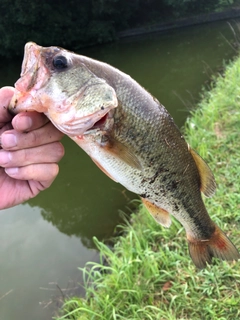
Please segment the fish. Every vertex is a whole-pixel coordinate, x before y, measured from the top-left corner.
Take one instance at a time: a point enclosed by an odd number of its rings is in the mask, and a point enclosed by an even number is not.
[[[202,269],[212,262],[213,257],[224,260],[237,261],[240,257],[238,250],[226,235],[210,217],[205,206],[202,196],[210,197],[214,195],[216,188],[216,184],[212,171],[200,155],[189,146],[170,114],[162,104],[139,84],[128,75],[108,64],[69,51],[56,46],[44,47],[40,46],[33,42],[28,42],[25,47],[21,73],[20,77],[15,84],[15,91],[8,110],[14,114],[21,112],[35,111],[44,113],[57,128],[77,143],[106,175],[140,197],[143,204],[156,222],[165,227],[171,227],[171,215],[177,219],[185,229],[188,243],[189,252],[193,262],[197,268]]]

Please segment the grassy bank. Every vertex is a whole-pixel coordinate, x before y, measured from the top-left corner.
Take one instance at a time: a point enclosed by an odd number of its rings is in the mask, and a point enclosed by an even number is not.
[[[183,319],[206,320],[219,319],[236,319],[240,317],[240,263],[230,263],[216,261],[214,265],[200,271],[196,270],[189,256],[184,230],[175,219],[170,229],[165,229],[154,222],[144,208],[140,207],[139,213],[133,215],[131,223],[123,227],[124,235],[118,239],[113,252],[105,245],[96,241],[102,256],[109,263],[89,264],[81,271],[85,274],[87,293],[85,299],[73,298],[65,303],[63,310],[65,315],[57,319],[76,319],[80,320],[99,319],[105,320],[118,319],[130,320]],[[188,142],[195,149],[207,160],[215,175],[218,187],[216,195],[211,199],[206,199],[206,205],[213,220],[229,235],[240,250],[240,194],[239,190],[240,180],[240,73],[240,58],[227,68],[225,77],[219,76],[216,86],[209,92],[205,93],[199,107],[186,122],[185,135]]]

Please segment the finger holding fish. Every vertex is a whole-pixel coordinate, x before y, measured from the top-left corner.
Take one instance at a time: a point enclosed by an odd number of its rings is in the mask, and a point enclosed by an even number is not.
[[[38,129],[42,127],[49,122],[49,120],[43,113],[33,112],[23,112],[19,114],[16,115],[12,120],[12,125],[15,130],[24,132],[28,132],[33,130]]]
[[[29,181],[29,185],[32,195],[32,197],[39,193],[39,191],[41,191],[49,187],[52,183],[56,177],[59,171],[59,166],[55,163],[47,163],[45,164],[39,163],[29,165],[20,167],[10,167],[5,169],[6,174],[10,177],[17,180],[22,180],[22,182]]]
[[[4,150],[0,150],[0,166],[5,168],[14,167],[20,167],[27,166],[33,164],[38,164],[42,162],[42,146],[25,149],[23,149],[12,151]],[[64,151],[62,144],[59,142],[50,143],[45,146],[44,152],[45,154],[44,159],[44,163],[55,163],[59,162],[63,155]]]
[[[41,191],[47,188],[51,185],[59,171],[57,162],[64,153],[63,148],[59,142],[54,142],[61,139],[62,135],[49,121],[45,115],[35,112],[24,112],[14,116],[14,114],[9,112],[8,105],[15,91],[13,87],[4,87],[0,89],[0,163],[0,210],[8,208],[19,204],[35,196]],[[38,135],[37,144],[31,132],[37,130],[43,128]],[[46,124],[49,129],[45,131]]]
[[[63,137],[63,133],[58,130],[48,121],[47,124],[35,130],[32,130],[28,132],[21,132],[14,129],[5,131],[1,136],[1,141],[2,147],[6,150],[12,150],[27,149],[46,144],[58,141]],[[24,124],[21,125],[24,126]]]

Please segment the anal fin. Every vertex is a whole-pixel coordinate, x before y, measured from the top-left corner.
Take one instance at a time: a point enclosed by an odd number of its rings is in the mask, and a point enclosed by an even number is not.
[[[169,213],[165,210],[157,206],[149,201],[149,200],[141,198],[144,205],[149,212],[156,221],[163,226],[169,228],[171,224],[171,219]]]
[[[199,175],[200,175],[201,187],[200,189],[206,197],[210,197],[213,196],[216,190],[216,184],[214,176],[211,170],[207,164],[196,151],[194,151],[189,145],[189,150],[195,162],[198,169]]]

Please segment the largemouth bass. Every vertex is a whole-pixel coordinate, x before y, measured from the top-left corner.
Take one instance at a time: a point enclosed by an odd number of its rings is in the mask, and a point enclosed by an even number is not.
[[[187,143],[164,106],[129,76],[109,65],[68,51],[57,47],[42,47],[31,42],[26,44],[21,76],[15,85],[15,94],[10,105],[11,112],[34,111],[43,112],[58,129],[74,140],[109,177],[140,196],[145,206],[156,221],[165,227],[169,227],[171,223],[170,213],[180,222],[186,231],[190,255],[195,265],[199,268],[204,268],[215,257],[226,260],[238,260],[240,256],[236,248],[222,231],[210,218],[203,202],[201,192],[208,197],[214,194],[216,186],[212,172],[204,161]]]

